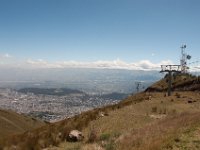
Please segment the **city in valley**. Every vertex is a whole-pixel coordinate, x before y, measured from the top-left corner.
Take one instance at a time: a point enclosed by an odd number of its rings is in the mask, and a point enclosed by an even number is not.
[[[8,88],[1,88],[0,91],[0,100],[1,98],[0,108],[5,109],[12,110],[19,113],[23,114],[27,114],[34,117],[39,118],[43,120],[50,121],[57,121],[80,113],[87,110],[105,105],[117,103],[120,99],[120,98],[125,97],[125,94],[114,93],[109,95],[89,95],[83,92],[74,92],[63,95],[59,95],[35,94],[31,92],[19,92],[19,90],[15,90]]]
[[[40,70],[36,69],[32,71],[19,69],[14,71],[12,70],[1,69],[0,72],[1,81],[0,82],[0,109],[5,109],[28,115],[48,121],[55,121],[63,119],[80,113],[87,110],[99,107],[110,104],[116,103],[126,97],[132,93],[137,92],[137,85],[138,81],[142,81],[140,86],[138,90],[141,91],[150,85],[155,81],[161,78],[161,75],[155,71],[146,71],[120,70],[88,69],[66,69],[62,70],[54,69],[50,70],[48,69],[44,70]],[[50,74],[54,74],[57,80],[52,79]],[[81,77],[80,74],[85,74]],[[44,75],[45,79],[42,79]]]

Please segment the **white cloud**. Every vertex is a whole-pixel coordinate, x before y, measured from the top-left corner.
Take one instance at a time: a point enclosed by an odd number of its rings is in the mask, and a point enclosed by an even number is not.
[[[100,61],[102,60],[92,62],[88,62],[70,61],[54,62],[52,63],[48,62],[41,59],[37,60],[27,60],[26,64],[27,63],[30,66],[36,68],[98,68],[115,69],[119,69],[138,70],[159,70],[161,65],[164,64],[162,65],[174,64],[169,60],[163,61],[159,63],[152,63],[151,61],[147,60],[143,60],[138,62],[130,63],[125,62],[119,59],[111,61]]]
[[[3,66],[10,64],[13,60],[13,57],[7,53],[5,54],[0,54],[0,65]]]
[[[159,67],[158,64],[154,64],[148,60],[143,60],[135,64],[138,66],[142,69],[155,69],[156,68],[157,69]]]
[[[28,59],[26,63],[27,65],[25,66],[30,65],[30,67],[39,68],[60,68],[60,66],[56,63],[50,63],[46,61],[41,59],[35,60],[33,60],[29,59],[29,61]]]
[[[9,58],[13,57],[9,54],[7,53],[2,56],[5,58]]]
[[[0,58],[4,58],[5,59],[13,57],[9,54],[7,53],[5,54],[0,54]]]

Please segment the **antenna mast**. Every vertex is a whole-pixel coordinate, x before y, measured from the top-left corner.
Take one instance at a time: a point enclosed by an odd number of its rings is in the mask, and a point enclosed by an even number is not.
[[[181,54],[180,65],[161,65],[161,69],[160,73],[166,72],[167,74],[168,72],[168,96],[172,95],[171,94],[172,88],[172,74],[175,73],[187,73],[188,68],[187,65],[187,60],[190,60],[191,58],[191,56],[186,54],[185,49],[186,49],[186,45],[182,45],[181,48]]]
[[[187,60],[190,60],[191,58],[191,56],[186,54],[185,49],[186,49],[186,45],[185,44],[180,47],[181,49],[181,57],[180,61],[181,69],[181,73],[187,73],[188,68],[187,65]]]

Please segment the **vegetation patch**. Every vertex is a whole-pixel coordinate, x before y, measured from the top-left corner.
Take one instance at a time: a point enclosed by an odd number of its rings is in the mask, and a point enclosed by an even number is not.
[[[190,129],[194,126],[200,123],[200,119],[199,117],[200,113],[192,113],[194,114],[186,113],[182,113],[184,114],[177,115],[173,117],[169,117],[163,120],[161,120],[145,127],[137,130],[132,131],[132,132],[127,135],[124,136],[119,139],[117,146],[120,150],[126,149],[133,150],[131,149],[150,150],[163,149],[167,148],[172,147],[171,145],[173,144],[171,140],[179,134],[188,129]]]
[[[108,133],[104,133],[100,135],[99,140],[104,141],[110,140],[108,139],[112,136]]]

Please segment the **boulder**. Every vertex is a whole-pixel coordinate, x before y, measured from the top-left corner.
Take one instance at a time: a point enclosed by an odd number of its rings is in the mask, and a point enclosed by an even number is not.
[[[150,96],[149,95],[148,100],[152,100],[152,96]]]
[[[103,112],[99,112],[99,117],[109,116],[108,115],[108,113]]]
[[[67,140],[73,142],[82,141],[84,138],[83,134],[81,134],[83,133],[77,130],[72,130],[69,134]]]

